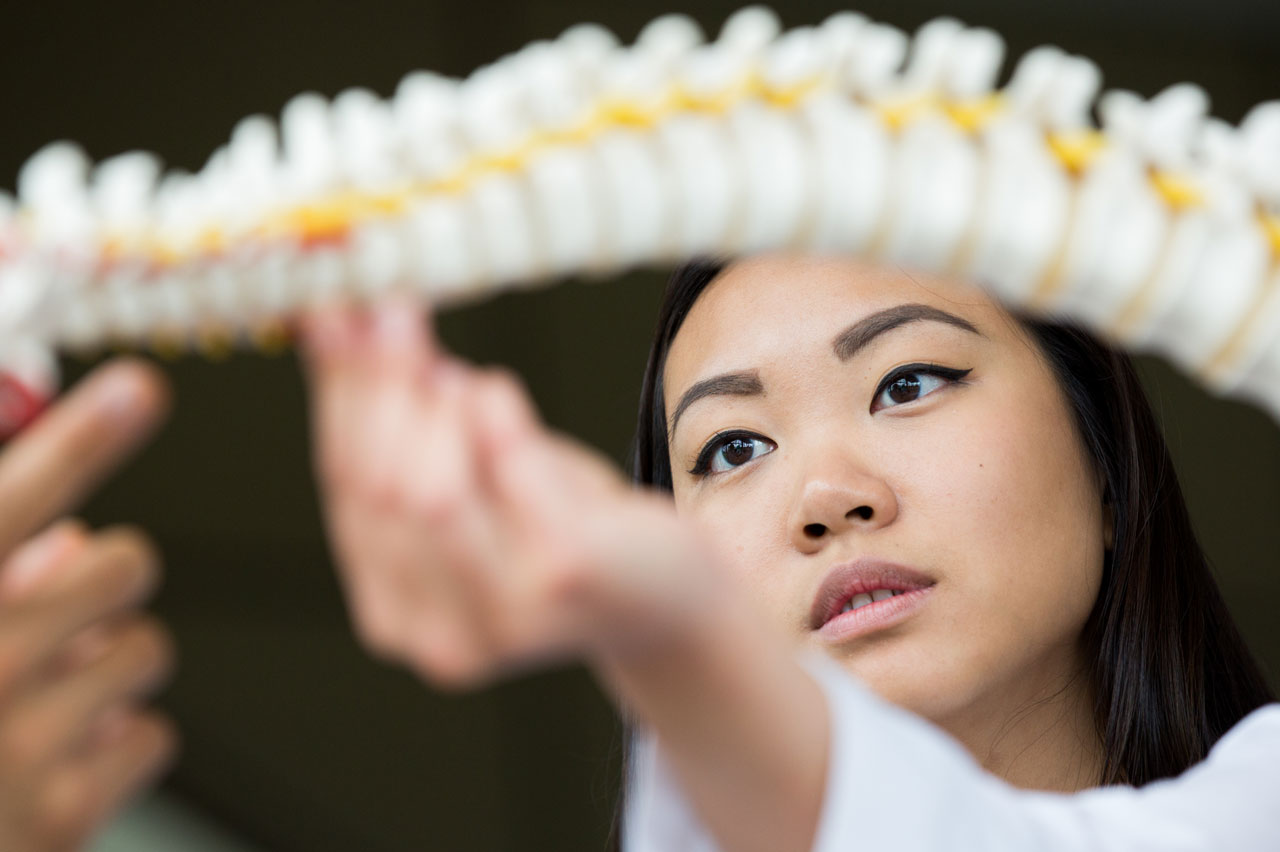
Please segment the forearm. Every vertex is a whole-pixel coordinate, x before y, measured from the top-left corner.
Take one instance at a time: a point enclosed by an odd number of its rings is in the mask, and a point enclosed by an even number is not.
[[[640,655],[598,662],[598,672],[620,701],[656,734],[664,755],[686,795],[725,852],[806,852],[812,845],[822,805],[828,761],[829,724],[825,699],[816,682],[799,666],[783,640],[761,626],[746,607],[721,606],[689,630]]]
[[[1274,783],[1280,760],[1280,706],[1265,707],[1227,733],[1205,760],[1179,777],[1138,789],[1118,785],[1070,795],[1019,790],[986,773],[958,743],[927,722],[879,699],[829,661],[815,656],[804,663],[821,687],[831,717],[824,728],[829,766],[823,771],[816,807],[825,807],[813,824],[822,834],[811,841],[815,852],[862,850],[1001,852],[1030,849],[1075,852],[1105,848],[1119,852],[1230,849],[1251,852],[1274,849],[1280,830]],[[675,746],[664,737],[661,744],[666,765],[678,776],[679,790],[651,772],[639,779],[642,792],[663,791],[637,814],[642,820],[627,832],[645,850],[704,850],[702,829],[710,830],[723,850],[796,848],[784,830],[794,826],[795,801],[784,788],[771,792],[758,784],[763,776],[715,779],[716,750],[735,737],[750,736],[750,719],[730,713],[720,718],[725,730],[691,730],[678,723],[671,727],[696,741]],[[725,766],[723,775],[760,773],[760,763],[743,760]],[[766,741],[789,735],[793,722],[780,719],[776,726],[764,725]],[[695,704],[685,722],[707,715]],[[676,696],[685,676],[679,674],[668,695]],[[681,807],[681,797],[698,812],[693,817]],[[641,675],[635,681],[661,680],[659,675]],[[671,818],[669,824],[652,821],[655,814]]]

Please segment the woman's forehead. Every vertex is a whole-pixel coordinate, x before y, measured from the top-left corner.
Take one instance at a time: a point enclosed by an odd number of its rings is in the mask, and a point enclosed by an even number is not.
[[[666,375],[667,383],[692,381],[703,375],[756,366],[755,359],[806,351],[832,354],[832,340],[849,325],[880,310],[904,304],[922,304],[939,308],[985,327],[1002,312],[979,289],[950,280],[913,274],[894,267],[873,265],[845,259],[769,255],[738,261],[729,266],[697,299],[677,334],[668,353]]]

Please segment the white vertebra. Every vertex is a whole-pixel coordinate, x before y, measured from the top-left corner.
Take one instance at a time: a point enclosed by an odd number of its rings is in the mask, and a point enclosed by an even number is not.
[[[1138,346],[1161,349],[1217,390],[1263,397],[1280,414],[1280,343],[1280,102],[1259,105],[1238,128],[1208,117],[1208,96],[1190,84],[1175,85],[1148,101],[1126,91],[1098,95],[1102,74],[1090,61],[1046,47],[1023,56],[1004,91],[993,92],[1005,49],[997,34],[940,18],[912,37],[848,12],[782,35],[774,13],[756,6],[732,16],[712,43],[687,16],[657,18],[628,49],[606,30],[586,24],[513,53],[459,81],[422,71],[406,76],[389,103],[360,88],[329,101],[313,93],[291,99],[277,124],[262,115],[246,118],[197,174],[161,173],[154,156],[131,152],[90,168],[83,151],[65,142],[42,149],[20,171],[16,200],[0,192],[0,339],[48,347],[97,345],[110,338],[198,336],[263,326],[309,302],[412,288],[437,301],[460,302],[518,282],[687,258],[790,247],[861,254],[976,279],[1016,308],[1058,311]]]

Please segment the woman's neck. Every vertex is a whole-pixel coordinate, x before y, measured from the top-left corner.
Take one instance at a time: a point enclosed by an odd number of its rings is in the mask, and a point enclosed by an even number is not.
[[[1081,664],[1066,669],[1074,674],[1012,684],[1000,694],[987,696],[979,706],[970,707],[953,718],[936,721],[958,739],[987,770],[1019,788],[1063,792],[1073,792],[1100,784],[1104,757],[1095,721],[1093,688]]]

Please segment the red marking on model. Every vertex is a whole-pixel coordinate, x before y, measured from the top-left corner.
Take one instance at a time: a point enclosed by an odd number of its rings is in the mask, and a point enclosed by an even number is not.
[[[33,389],[12,374],[0,371],[0,441],[6,440],[19,432],[24,427],[37,417],[47,404],[47,400]]]

